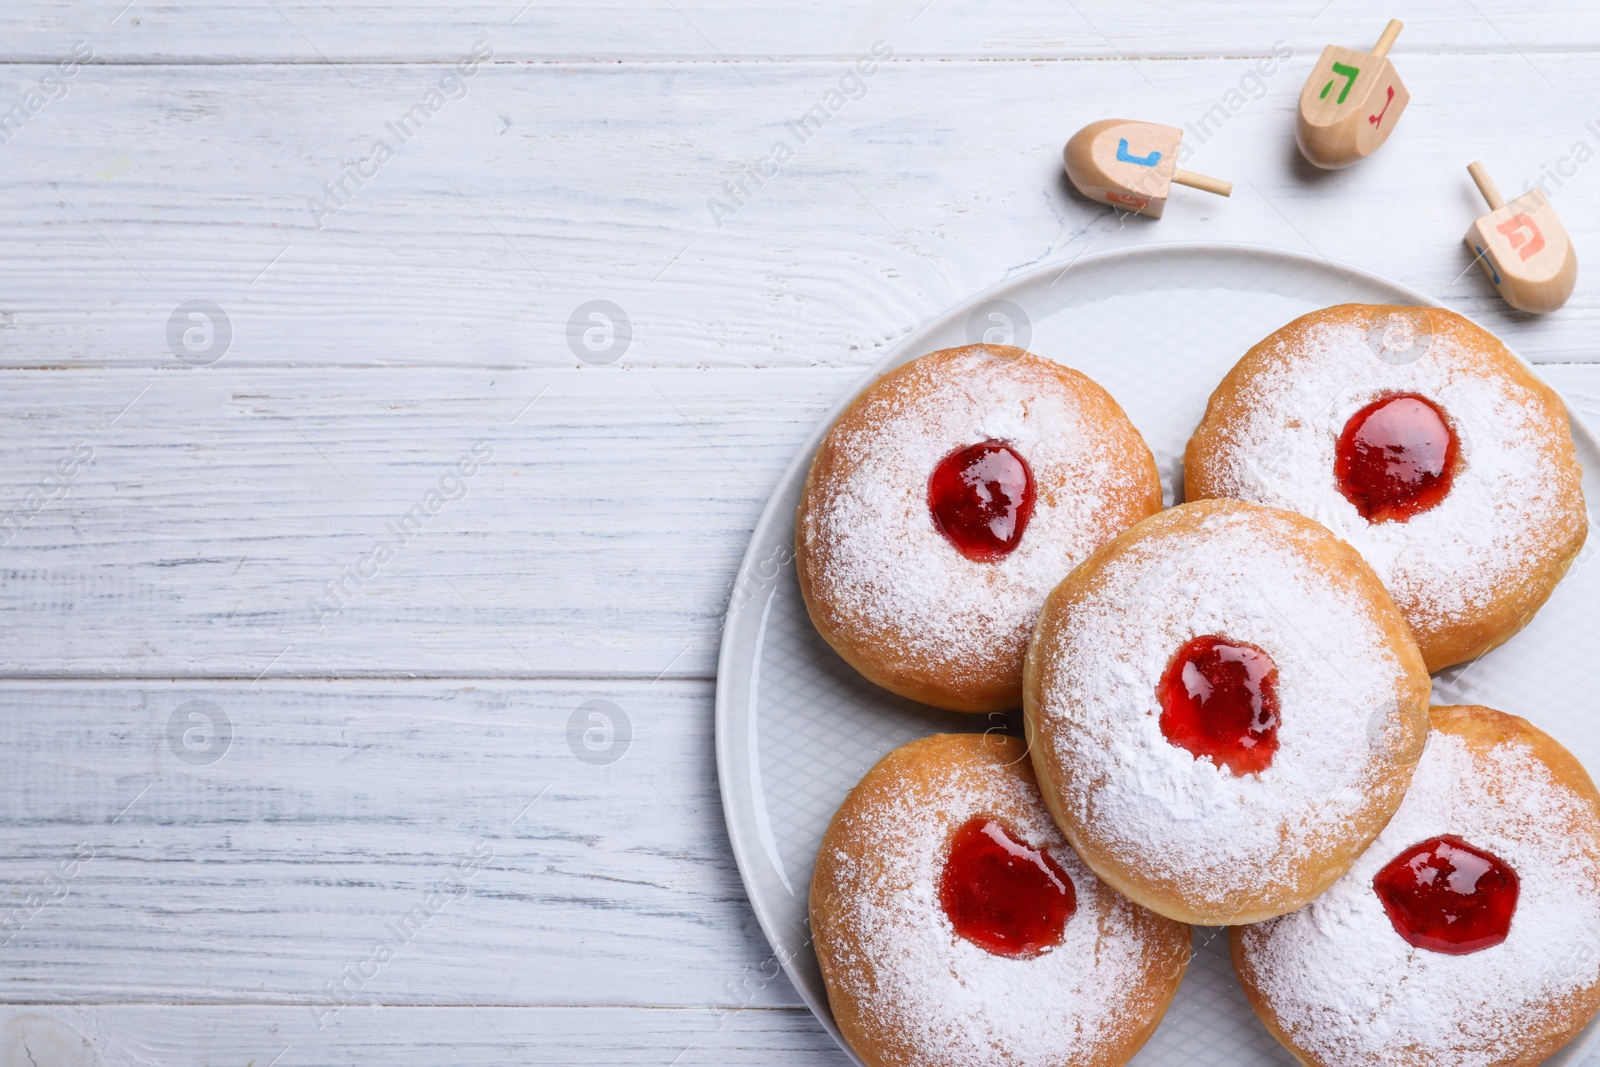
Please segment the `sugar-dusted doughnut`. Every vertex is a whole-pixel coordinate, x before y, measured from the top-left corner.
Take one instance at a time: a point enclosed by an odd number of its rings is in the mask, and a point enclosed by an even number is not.
[[[1190,929],[1141,908],[1099,881],[1064,841],[1040,798],[1024,745],[1018,739],[976,734],[932,736],[893,750],[868,772],[837,811],[824,836],[810,890],[811,927],[834,1018],[848,1043],[869,1067],[1115,1067],[1126,1062],[1154,1031],[1180,983],[1189,955]]]
[[[1231,932],[1234,963],[1249,1000],[1267,1027],[1304,1064],[1321,1067],[1520,1067],[1542,1062],[1567,1042],[1600,1010],[1600,796],[1582,766],[1558,743],[1522,719],[1483,707],[1434,707],[1431,734],[1404,804],[1371,848],[1327,894],[1293,914]]]
[[[911,698],[949,710],[986,713],[1020,705],[1023,658],[1032,624],[1048,591],[1091,551],[1161,506],[1159,476],[1149,448],[1111,396],[1082,374],[1017,348],[977,345],[928,354],[885,375],[861,394],[831,426],[811,466],[796,519],[797,570],[806,605],[819,632],[843,658],[873,682]]]
[[[1047,600],[1029,650],[1024,714],[1042,793],[1074,849],[1105,881],[1144,906],[1178,920],[1211,926],[1251,922],[1297,909],[1334,883],[1365,850],[1399,805],[1425,738],[1430,680],[1407,626],[1374,574],[1354,550],[1315,522],[1294,513],[1236,501],[1212,500],[1182,505],[1146,520],[1095,553],[1068,576]]]
[[[1186,451],[1186,498],[1231,497],[1293,510],[1317,519],[1358,549],[1378,573],[1409,622],[1431,671],[1478,656],[1510,638],[1543,605],[1585,542],[1587,523],[1579,468],[1563,401],[1488,333],[1455,313],[1443,309],[1350,304],[1327,308],[1298,318],[1253,347],[1219,384]]]

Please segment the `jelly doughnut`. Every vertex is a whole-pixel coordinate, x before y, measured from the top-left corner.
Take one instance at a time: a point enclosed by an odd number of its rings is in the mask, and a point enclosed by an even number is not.
[[[944,735],[925,738],[892,751],[867,773],[834,815],[823,840],[810,890],[811,927],[832,1013],[847,1042],[869,1067],[1115,1067],[1127,1062],[1154,1031],[1182,979],[1190,949],[1190,930],[1128,901],[1095,877],[1066,844],[1040,797],[1022,741],[996,735]]]
[[[813,460],[797,515],[796,547],[799,582],[811,618],[827,642],[866,678],[904,696],[950,710],[987,713],[1020,705],[1023,661],[1031,628],[1048,591],[1091,551],[1162,506],[1159,476],[1149,448],[1111,396],[1082,374],[1017,348],[977,345],[932,353],[891,371],[865,390],[832,425]]]
[[[1600,1010],[1600,796],[1582,766],[1559,744],[1524,720],[1483,707],[1434,707],[1431,734],[1403,805],[1373,845],[1327,894],[1295,913],[1231,931],[1234,964],[1249,1000],[1269,1030],[1303,1063],[1316,1067],[1508,1067],[1540,1063],[1565,1044]]]
[[[1349,304],[1325,309],[1298,318],[1253,347],[1219,384],[1186,451],[1186,498],[1230,497],[1292,510],[1317,519],[1362,552],[1406,616],[1431,671],[1480,656],[1515,634],[1542,606],[1583,546],[1588,527],[1579,468],[1564,403],[1493,336],[1455,313],[1443,309]]]
[[[1100,877],[1141,905],[1181,921],[1211,926],[1252,922],[1298,909],[1338,880],[1373,840],[1400,804],[1426,734],[1430,678],[1404,621],[1374,574],[1355,551],[1316,523],[1294,513],[1236,501],[1212,500],[1182,505],[1146,520],[1101,549],[1070,574],[1047,600],[1029,649],[1024,716],[1042,793],[1073,848]]]

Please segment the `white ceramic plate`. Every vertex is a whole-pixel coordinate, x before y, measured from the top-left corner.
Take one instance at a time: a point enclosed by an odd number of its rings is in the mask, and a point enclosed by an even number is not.
[[[820,837],[842,798],[885,752],[927,733],[1017,726],[1015,717],[969,717],[936,711],[876,688],[843,662],[814,631],[801,600],[793,563],[794,514],[811,458],[827,426],[858,390],[852,390],[817,429],[783,476],[759,521],[734,586],[720,654],[716,703],[716,745],[722,797],[733,849],[758,920],[796,989],[838,1040],[807,929],[807,892]],[[1182,483],[1181,454],[1216,383],[1252,344],[1304,312],[1342,302],[1434,304],[1421,294],[1365,272],[1285,251],[1211,244],[1157,246],[1084,257],[1019,277],[943,315],[913,334],[874,367],[867,381],[926,352],[979,340],[1016,344],[1079,369],[1113,393],[1155,452],[1169,505]],[[1589,768],[1600,768],[1600,716],[1592,706],[1593,665],[1600,662],[1600,631],[1591,620],[1600,599],[1600,567],[1588,566],[1600,546],[1592,529],[1588,547],[1550,602],[1522,634],[1478,662],[1448,670],[1435,679],[1435,703],[1482,703],[1527,717],[1569,747]],[[1294,1062],[1257,1021],[1231,972],[1224,929],[1196,929],[1196,955],[1174,1002],[1155,1036],[1132,1062],[1141,1066],[1290,1065]],[[1573,426],[1589,501],[1600,500],[1600,442],[1575,419]],[[1600,1039],[1593,1025],[1549,1064],[1576,1065]]]

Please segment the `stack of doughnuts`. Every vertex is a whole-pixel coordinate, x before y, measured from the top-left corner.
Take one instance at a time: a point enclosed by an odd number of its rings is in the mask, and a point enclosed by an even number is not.
[[[1489,334],[1447,310],[1345,304],[1298,318],[1251,349],[1218,386],[1185,454],[1185,503],[1164,510],[1152,453],[1114,399],[1085,376],[1018,348],[978,345],[927,354],[878,379],[841,414],[816,453],[796,520],[797,571],[806,605],[822,637],[870,681],[938,708],[972,713],[1022,709],[1022,739],[989,733],[933,736],[889,752],[850,793],[825,832],[810,890],[812,934],[834,1016],[847,1042],[870,1067],[1125,1064],[1156,1029],[1185,971],[1192,924],[1229,927],[1240,985],[1269,1032],[1306,1065],[1531,1065],[1564,1045],[1600,1010],[1600,795],[1576,758],[1527,721],[1483,707],[1429,707],[1431,674],[1503,644],[1543,605],[1583,545],[1587,524],[1576,455],[1562,401]]]

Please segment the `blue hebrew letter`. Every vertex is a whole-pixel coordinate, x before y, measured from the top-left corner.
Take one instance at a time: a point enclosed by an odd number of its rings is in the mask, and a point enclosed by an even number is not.
[[[1492,257],[1488,255],[1487,250],[1480,245],[1474,244],[1478,256],[1488,268],[1491,275],[1492,282],[1497,288],[1503,283]]]
[[[1120,138],[1117,154],[1117,160],[1149,167],[1157,166],[1163,154],[1159,151],[1152,151],[1146,156],[1141,157],[1130,154],[1128,141]]]

